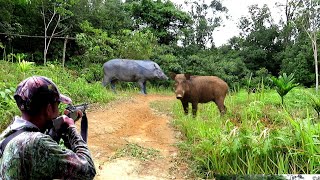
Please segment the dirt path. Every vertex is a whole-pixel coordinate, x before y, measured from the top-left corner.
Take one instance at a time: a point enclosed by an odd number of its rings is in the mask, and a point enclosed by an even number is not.
[[[174,145],[177,141],[176,136],[177,134],[170,125],[170,117],[156,113],[150,108],[150,102],[155,101],[169,101],[174,100],[174,96],[149,95],[137,95],[127,100],[117,101],[110,104],[105,109],[101,108],[97,110],[90,110],[87,114],[89,122],[89,131],[88,144],[94,160],[97,171],[96,180],[115,179],[183,179],[185,174],[182,168],[178,167],[176,161],[178,150]],[[127,144],[136,144],[144,148],[151,148],[159,151],[160,155],[153,159],[145,161],[138,158],[134,158],[129,156],[112,159],[110,159],[118,149],[125,148]]]

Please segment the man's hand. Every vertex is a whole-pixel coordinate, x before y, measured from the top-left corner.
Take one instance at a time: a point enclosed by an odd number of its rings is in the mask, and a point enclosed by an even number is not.
[[[69,116],[63,115],[62,116],[63,120],[63,124],[67,125],[67,127],[74,126],[75,124],[73,119],[68,117]]]
[[[75,126],[74,124],[74,120],[65,115],[61,115],[63,116],[60,116],[53,120],[53,124],[55,132],[60,132],[64,130],[69,127],[74,126]]]

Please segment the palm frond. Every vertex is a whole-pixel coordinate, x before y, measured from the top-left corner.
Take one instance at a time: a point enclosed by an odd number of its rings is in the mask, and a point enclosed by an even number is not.
[[[299,83],[294,83],[294,74],[290,74],[288,77],[286,73],[283,73],[283,74],[278,77],[279,78],[273,77],[270,78],[273,83],[274,83],[275,87],[275,89],[282,99],[283,99],[283,97],[295,87],[299,86]]]

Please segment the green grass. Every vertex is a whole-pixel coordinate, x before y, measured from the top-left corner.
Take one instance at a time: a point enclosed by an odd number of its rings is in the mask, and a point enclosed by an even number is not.
[[[244,90],[228,95],[226,99],[227,112],[225,116],[221,117],[215,104],[211,103],[203,104],[199,104],[198,115],[193,119],[191,115],[185,116],[180,101],[176,100],[170,107],[174,117],[174,124],[184,135],[183,141],[179,145],[182,155],[188,156],[188,162],[192,170],[196,177],[207,178],[220,177],[224,176],[262,174],[320,174],[320,122],[316,112],[311,105],[312,101],[307,93],[315,94],[314,89],[295,88],[285,96],[285,106],[281,105],[281,99],[275,90],[265,90],[260,93],[253,93],[249,94]],[[157,105],[159,111],[171,111],[167,108],[161,108],[161,105]]]
[[[122,157],[133,157],[144,161],[151,160],[155,160],[155,159],[160,157],[160,152],[161,151],[150,148],[146,148],[141,146],[137,144],[132,143],[128,143],[125,147],[118,150],[111,158],[112,159],[114,159]]]

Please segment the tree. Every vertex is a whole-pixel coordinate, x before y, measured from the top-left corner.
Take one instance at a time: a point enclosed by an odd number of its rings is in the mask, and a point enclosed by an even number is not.
[[[213,0],[208,4],[203,0],[201,1],[186,1],[186,5],[191,7],[189,13],[192,18],[193,23],[184,30],[184,36],[185,34],[184,43],[184,47],[191,44],[195,44],[204,49],[208,44],[212,45],[214,48],[214,39],[212,35],[214,29],[220,26],[222,21],[221,16],[217,14],[228,10],[222,4],[219,0]]]
[[[157,0],[158,1],[150,0],[135,0],[127,2],[130,10],[134,19],[134,25],[136,30],[149,30],[157,37],[160,44],[164,44],[168,45],[172,43],[176,43],[178,39],[178,35],[180,34],[181,29],[185,28],[191,21],[190,17],[187,13],[182,11],[174,6],[174,5],[171,1],[167,1]]]
[[[53,37],[56,36],[60,35],[67,31],[67,29],[70,27],[61,23],[68,18],[73,15],[73,13],[67,9],[75,3],[73,0],[45,0],[47,1],[42,1],[41,8],[41,14],[43,18],[44,30],[44,56],[43,54],[44,62],[44,66],[46,63],[48,50]],[[49,40],[47,38],[50,33]]]
[[[309,37],[311,41],[313,52],[314,62],[315,66],[316,86],[316,92],[318,92],[319,81],[318,70],[318,59],[317,40],[317,35],[319,30],[320,24],[320,1],[316,0],[302,0],[303,4],[303,6],[300,12],[302,14],[301,19],[303,27],[305,31]]]
[[[80,25],[83,21],[87,21],[91,23],[93,27],[101,29],[106,30],[109,35],[113,35],[118,33],[125,29],[133,30],[133,21],[130,15],[130,10],[127,9],[127,4],[122,2],[122,0],[109,0],[105,1],[97,0],[90,1],[86,0],[78,0],[78,2],[71,8],[73,13],[78,15],[71,18],[76,21],[75,25]]]
[[[122,34],[119,35],[118,39],[120,40],[117,49],[119,58],[130,59],[150,59],[150,58],[154,52],[155,47],[156,49],[157,42],[156,38],[150,31],[142,32],[137,31],[123,30]]]
[[[21,1],[0,0],[0,5],[1,3],[0,10],[1,13],[0,18],[0,33],[6,33],[6,36],[0,37],[6,45],[7,52],[11,52],[13,47],[17,49],[23,48],[27,49],[31,47],[26,47],[24,43],[21,38],[11,35],[14,34],[28,34],[35,31],[36,29],[39,30],[37,25],[34,23],[39,21],[39,12],[36,5],[38,3],[29,4],[25,2]]]
[[[79,46],[83,49],[84,49],[84,54],[80,56],[80,58],[73,64],[77,64],[78,66],[85,67],[90,64],[93,63],[103,63],[109,59],[114,58],[115,52],[115,48],[119,42],[118,38],[113,38],[105,31],[104,30],[93,27],[92,24],[87,21],[84,21],[80,26],[83,32],[78,34],[77,33],[76,40]]]
[[[243,40],[233,39],[233,43],[240,43],[237,48],[240,49],[240,56],[243,57],[244,61],[249,69],[252,71],[256,71],[262,68],[265,68],[274,75],[278,74],[280,70],[281,61],[276,58],[277,53],[281,52],[283,49],[282,43],[279,39],[279,31],[278,26],[274,24],[269,8],[265,5],[261,8],[258,7],[258,5],[253,5],[249,7],[249,11],[250,17],[242,17],[238,26],[241,29],[240,36]]]
[[[286,4],[276,3],[278,6],[279,7],[284,7],[285,17],[285,19],[281,19],[280,22],[281,26],[282,24],[283,26],[282,32],[284,44],[285,46],[289,45],[290,41],[292,41],[294,37],[294,29],[295,31],[294,23],[297,19],[298,17],[297,13],[302,4],[302,1],[300,0],[286,0]]]
[[[285,73],[289,74],[293,73],[295,76],[296,81],[305,86],[309,87],[313,85],[314,85],[315,79],[315,75],[313,61],[314,63],[313,56],[313,50],[310,48],[311,44],[310,40],[309,40],[307,35],[305,32],[301,32],[295,39],[293,43],[285,48],[285,50],[278,54],[278,59],[282,59],[281,69],[281,73]]]

